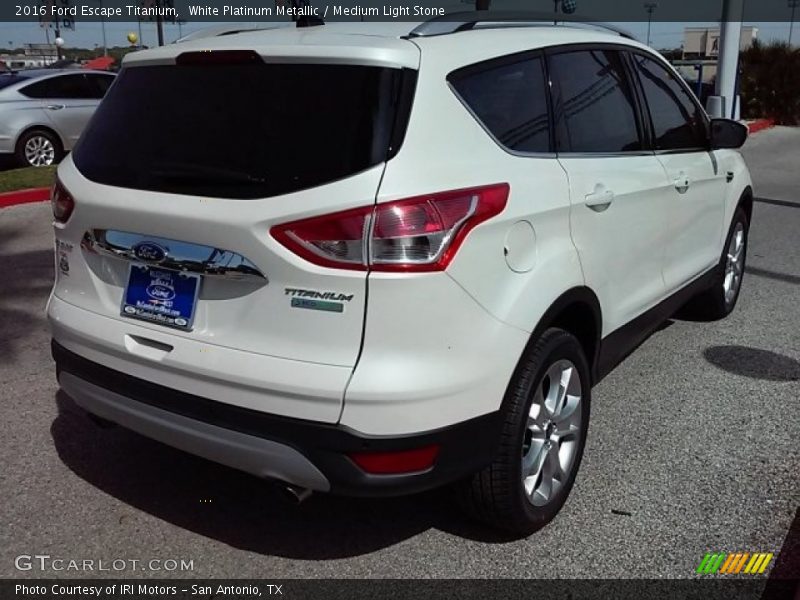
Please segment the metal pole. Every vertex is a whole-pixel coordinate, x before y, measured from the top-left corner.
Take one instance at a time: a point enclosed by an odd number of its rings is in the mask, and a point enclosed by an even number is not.
[[[103,42],[104,56],[107,57],[108,55],[107,41],[106,34],[105,17],[101,15],[101,24],[102,28]],[[103,0],[99,0],[100,4],[101,14],[103,7]]]
[[[795,11],[798,5],[798,0],[789,0],[789,4],[791,8],[791,13],[788,43],[791,49],[792,44],[793,28],[795,17]]]
[[[652,16],[654,12],[658,7],[658,2],[652,1],[650,2],[645,2],[643,6],[648,14],[647,42],[647,45],[650,46],[651,42],[651,30]]]
[[[58,42],[58,39],[61,37],[60,32],[60,25],[58,19],[56,19],[55,29],[56,39],[57,60],[62,60],[62,52],[61,47]]]
[[[719,47],[719,54],[718,71],[716,85],[716,95],[722,98],[721,114],[716,116],[725,116],[732,115],[736,119],[736,103],[735,99],[741,36],[743,8],[744,0],[724,0]]]
[[[154,4],[158,10],[156,18],[157,27],[158,45],[160,46],[164,46],[164,40],[163,19],[161,15],[160,10],[162,6],[162,0],[155,0]]]

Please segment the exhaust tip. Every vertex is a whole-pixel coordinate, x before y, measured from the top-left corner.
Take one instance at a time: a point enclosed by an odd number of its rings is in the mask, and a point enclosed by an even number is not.
[[[305,488],[288,484],[280,485],[286,498],[292,503],[298,506],[312,496],[313,492],[311,489]]]

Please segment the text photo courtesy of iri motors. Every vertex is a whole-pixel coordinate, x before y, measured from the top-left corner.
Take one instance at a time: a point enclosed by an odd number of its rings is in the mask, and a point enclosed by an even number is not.
[[[794,39],[797,2],[722,0],[713,7],[689,3],[487,0],[427,4],[290,0],[195,3],[182,0],[28,0],[0,12],[0,269],[0,491],[4,544],[0,545],[0,598],[394,597],[621,598],[800,598],[800,49]]]

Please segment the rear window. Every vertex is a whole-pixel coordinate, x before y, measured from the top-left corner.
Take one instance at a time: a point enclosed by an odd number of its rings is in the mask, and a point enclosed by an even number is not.
[[[385,161],[396,152],[404,133],[415,76],[415,71],[350,65],[268,64],[260,63],[134,67],[123,70],[99,107],[74,152],[74,164],[89,179],[102,184],[136,189],[225,198],[264,198],[298,191],[345,178]]]

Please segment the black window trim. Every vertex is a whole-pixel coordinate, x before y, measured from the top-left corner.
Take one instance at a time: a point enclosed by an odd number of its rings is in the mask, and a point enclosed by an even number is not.
[[[496,145],[505,152],[513,156],[527,158],[558,158],[555,149],[555,136],[552,99],[549,91],[545,94],[546,99],[548,126],[548,152],[530,152],[514,150],[501,142],[487,127],[455,87],[454,80],[490,70],[499,67],[535,59],[541,59],[545,88],[549,88],[550,78],[544,49],[533,49],[500,56],[461,67],[449,73],[446,78],[448,87],[468,112]]]
[[[642,145],[642,150],[610,152],[583,152],[561,151],[555,147],[557,157],[572,158],[593,158],[650,156],[654,155],[650,141],[649,127],[645,119],[638,99],[637,82],[633,79],[625,52],[631,49],[630,45],[602,42],[580,42],[551,46],[544,48],[551,95],[558,84],[557,80],[550,78],[550,57],[555,55],[580,51],[616,51],[620,54],[620,58],[634,98],[634,113],[637,127]],[[555,135],[558,125],[554,120],[551,124]],[[555,112],[550,115],[553,120]],[[552,97],[551,104],[555,105]],[[553,143],[557,139],[554,135]]]
[[[659,56],[636,47],[628,47],[627,60],[639,97],[640,95],[649,134],[649,146],[652,150],[653,154],[658,156],[680,154],[688,154],[711,151],[710,142],[710,120],[706,112],[697,98],[683,78],[675,75],[674,71],[669,63]],[[655,62],[661,66],[677,81],[679,86],[686,92],[690,101],[700,112],[704,122],[707,134],[707,145],[674,149],[657,149],[655,141],[654,128],[649,106],[645,97],[643,85],[633,55],[640,55]]]

